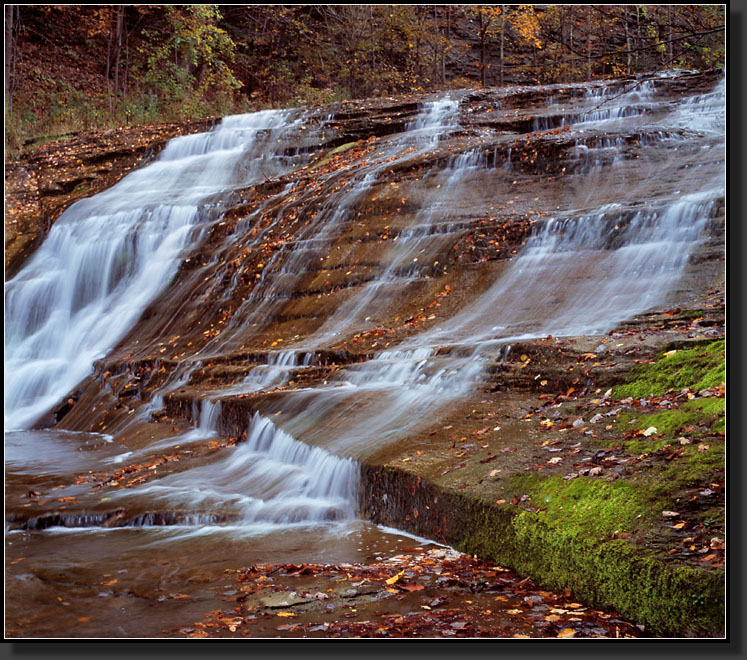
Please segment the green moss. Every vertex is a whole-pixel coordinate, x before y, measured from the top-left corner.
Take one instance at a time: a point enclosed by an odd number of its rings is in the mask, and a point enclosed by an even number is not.
[[[722,571],[711,571],[668,563],[656,551],[636,546],[627,540],[600,540],[591,538],[582,528],[542,520],[539,514],[520,510],[515,507],[500,509],[485,503],[466,502],[455,510],[465,509],[465,533],[455,546],[466,552],[480,554],[532,578],[543,587],[558,591],[569,587],[575,597],[596,607],[611,607],[627,618],[646,625],[649,633],[656,635],[678,635],[723,636],[724,614],[724,575]]]
[[[723,441],[712,441],[707,450],[699,450],[697,446],[687,447],[682,457],[671,463],[658,474],[652,475],[652,487],[661,493],[671,493],[684,489],[705,486],[721,476],[725,465],[725,447]]]
[[[636,366],[631,372],[627,383],[613,388],[613,395],[617,398],[643,398],[651,395],[659,396],[671,390],[679,390],[687,388],[697,391],[711,387],[716,387],[725,381],[725,342],[720,340],[704,346],[678,351],[668,355],[664,353],[656,363]]]
[[[618,430],[623,431],[631,429],[645,430],[652,426],[656,428],[656,435],[669,439],[682,435],[692,438],[697,438],[725,431],[725,402],[723,398],[714,397],[703,399],[697,399],[684,402],[674,409],[643,415],[632,412],[621,413],[617,419]],[[639,453],[651,450],[652,445],[650,440],[635,440],[626,443],[626,447],[631,451]]]
[[[646,524],[646,512],[663,504],[644,480],[632,484],[621,479],[609,482],[584,476],[568,482],[556,476],[525,474],[511,476],[506,485],[514,493],[532,496],[524,503],[542,511],[526,510],[525,505],[501,505],[459,490],[440,487],[392,468],[363,468],[365,489],[381,516],[375,521],[403,527],[422,536],[429,536],[512,569],[545,588],[560,591],[568,588],[576,598],[591,606],[616,610],[625,618],[646,626],[646,633],[656,636],[687,636],[720,637],[724,634],[724,570],[680,565],[661,551],[634,543],[637,533],[626,539],[611,539],[607,532]],[[649,521],[661,524],[659,511],[672,505],[662,506]],[[414,505],[422,512],[416,519],[408,516]],[[391,495],[384,506],[377,492]],[[718,510],[713,510],[711,524],[718,524]]]
[[[356,144],[356,142],[349,142],[338,146],[329,151],[323,159],[315,164],[309,168],[309,171],[312,171],[322,166],[331,161],[334,156],[347,150]]]
[[[609,537],[612,533],[630,532],[640,525],[646,513],[651,509],[652,503],[645,489],[636,484],[619,480],[611,482],[583,477],[568,481],[558,476],[517,475],[508,481],[511,491],[530,495],[529,505],[540,510],[535,515],[543,522],[594,538]]]

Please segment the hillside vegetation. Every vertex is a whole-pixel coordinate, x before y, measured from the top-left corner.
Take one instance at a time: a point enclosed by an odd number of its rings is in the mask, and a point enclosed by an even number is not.
[[[84,129],[168,122],[261,109],[451,88],[582,81],[669,68],[703,69],[723,66],[725,56],[724,5],[582,5],[228,5],[5,5],[5,49],[6,147],[12,157],[25,145]]]

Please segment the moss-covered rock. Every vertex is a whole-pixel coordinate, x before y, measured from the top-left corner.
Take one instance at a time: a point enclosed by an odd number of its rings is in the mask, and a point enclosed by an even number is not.
[[[570,483],[554,477],[518,475],[511,480],[511,488],[528,491],[527,505],[500,500],[492,502],[464,491],[440,487],[397,468],[388,466],[362,465],[361,508],[374,522],[392,525],[448,543],[462,551],[488,558],[531,578],[545,588],[556,590],[570,589],[574,596],[593,606],[612,608],[623,616],[646,626],[653,635],[720,637],[724,632],[724,571],[689,566],[669,559],[663,551],[638,545],[631,534],[628,538],[611,538],[653,522],[651,515],[660,495],[621,481],[610,483],[581,478]]]
[[[653,364],[639,365],[632,370],[625,384],[616,386],[613,391],[613,396],[621,399],[627,397],[640,398],[653,395],[658,396],[672,390],[690,389],[696,391],[718,386],[725,381],[725,341],[720,340],[701,347],[683,350],[676,350],[665,353]]]

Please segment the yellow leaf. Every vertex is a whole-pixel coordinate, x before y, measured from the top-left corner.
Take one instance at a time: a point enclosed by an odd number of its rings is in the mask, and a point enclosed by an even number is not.
[[[279,612],[278,611],[277,616],[284,617],[293,617],[298,616],[294,613],[288,612]]]
[[[576,631],[570,628],[567,628],[563,630],[558,634],[558,638],[570,638],[575,637]]]
[[[404,569],[392,577],[386,580],[386,584],[391,585],[395,583],[401,578],[405,571],[404,572]]]

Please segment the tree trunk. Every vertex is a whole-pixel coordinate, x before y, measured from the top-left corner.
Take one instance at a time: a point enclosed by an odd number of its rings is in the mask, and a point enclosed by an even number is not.
[[[445,42],[442,50],[441,63],[441,83],[443,86],[446,82],[446,54],[451,35],[451,6],[446,4]]]
[[[119,91],[119,67],[122,43],[123,19],[124,5],[118,5],[115,7],[116,17],[114,28],[114,107],[116,110],[117,99]]]
[[[636,71],[640,71],[639,60],[639,56],[642,45],[641,38],[640,15],[640,7],[636,4],[636,26],[637,36],[636,40],[635,63],[635,67]]]
[[[587,40],[587,82],[591,82],[592,77],[591,44],[591,7],[587,6],[586,18]]]
[[[14,22],[18,10],[15,5],[5,5],[5,72],[4,91],[9,115],[12,115],[12,99],[13,65],[15,50],[15,27]]]
[[[107,89],[107,96],[109,108],[109,114],[112,115],[113,111],[112,98],[110,80],[111,59],[112,39],[112,31],[111,24],[107,36],[107,49],[105,65],[105,78]]]
[[[126,97],[128,93],[129,71],[129,32],[125,29],[125,64],[123,80],[123,95]]]
[[[481,63],[480,67],[481,73],[481,86],[484,87],[485,85],[485,71],[486,37],[486,30],[484,27],[484,18],[481,12],[478,13],[479,21],[479,30],[481,45],[481,57],[480,61]]]
[[[672,69],[674,57],[673,56],[673,35],[672,12],[672,6],[668,4],[667,8],[668,26],[668,68]]]
[[[570,53],[571,63],[571,81],[575,80],[576,76],[576,53],[573,49],[573,24],[575,20],[573,13],[573,7],[569,7],[570,14],[569,18],[569,22],[571,26],[570,31],[568,35],[568,52]]]
[[[628,22],[628,10],[625,6],[623,17],[626,44],[627,56],[626,71],[627,75],[631,75],[631,63],[632,59],[630,34]]]
[[[501,8],[501,20],[500,43],[500,58],[499,81],[501,87],[504,86],[504,51],[505,29],[505,4]]]

